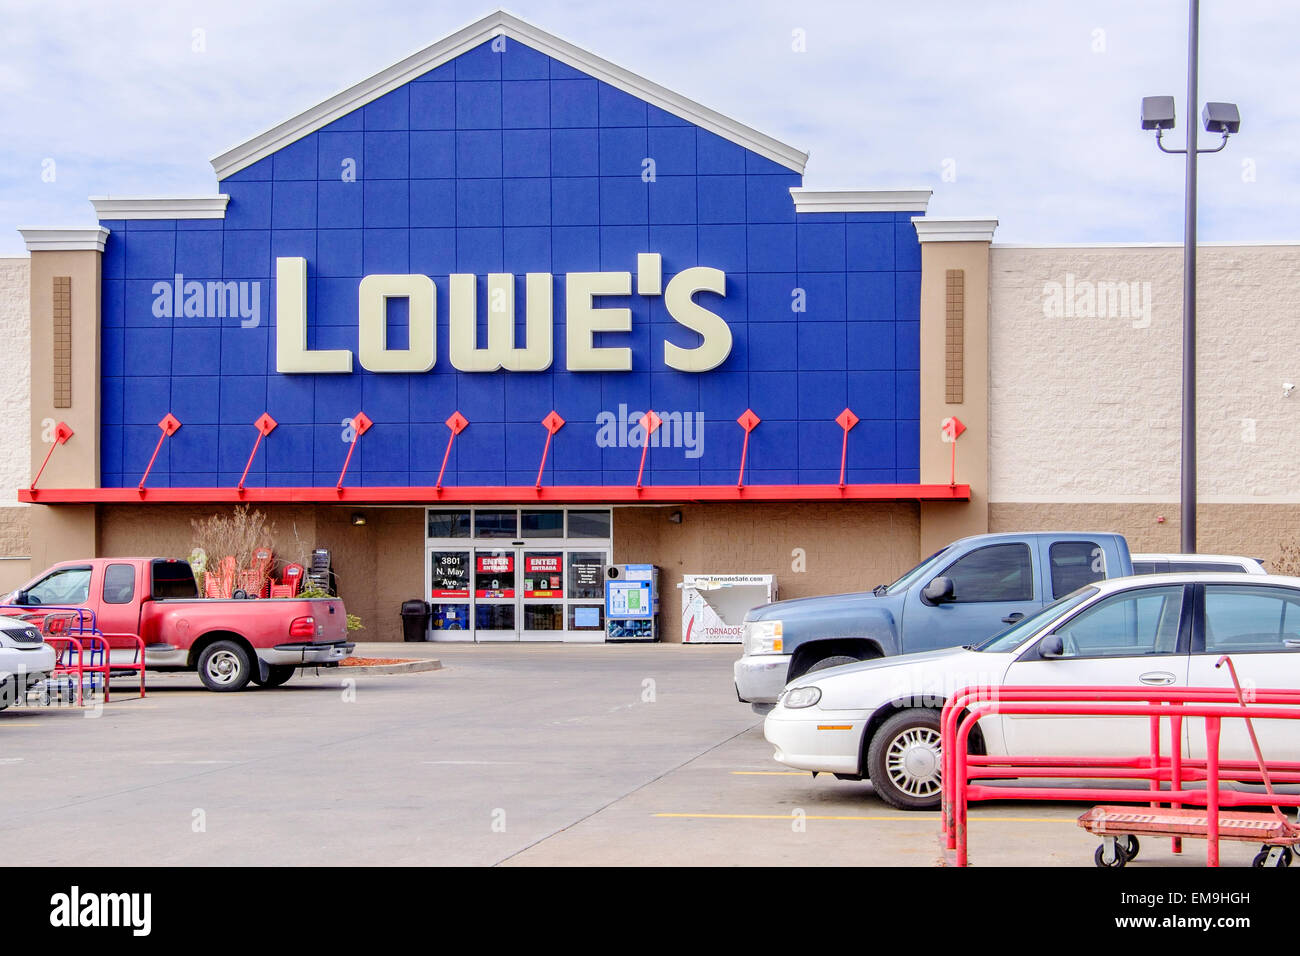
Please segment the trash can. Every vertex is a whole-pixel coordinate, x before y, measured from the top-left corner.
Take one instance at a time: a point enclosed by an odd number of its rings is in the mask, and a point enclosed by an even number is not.
[[[431,607],[429,603],[422,600],[408,600],[401,605],[401,613],[404,642],[422,642],[426,641],[431,612]]]

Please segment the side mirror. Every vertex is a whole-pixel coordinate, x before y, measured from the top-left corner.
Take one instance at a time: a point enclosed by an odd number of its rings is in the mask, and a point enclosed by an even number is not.
[[[922,593],[922,597],[932,604],[939,604],[954,600],[954,586],[952,580],[945,576],[938,576],[928,583]]]
[[[11,593],[7,601],[10,603],[20,606],[29,606],[29,600],[28,591],[19,589]]]
[[[1039,656],[1044,659],[1054,659],[1064,657],[1064,645],[1063,638],[1057,634],[1049,634],[1042,639],[1038,644]]]

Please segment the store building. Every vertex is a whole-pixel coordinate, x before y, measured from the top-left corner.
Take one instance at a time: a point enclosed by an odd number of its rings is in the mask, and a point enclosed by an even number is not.
[[[675,585],[684,573],[775,573],[783,598],[874,586],[958,535],[992,529],[1077,523],[1134,533],[1142,546],[1176,547],[1176,350],[1177,253],[1160,249],[1024,250],[991,246],[996,220],[938,220],[926,215],[929,190],[805,189],[805,154],[501,12],[490,16],[212,160],[218,184],[211,196],[92,200],[98,227],[24,229],[31,260],[0,260],[0,342],[30,356],[30,385],[2,398],[21,410],[4,475],[20,492],[0,514],[0,575],[10,587],[57,560],[96,554],[189,554],[192,520],[247,502],[271,517],[282,558],[329,548],[344,601],[368,623],[360,638],[397,639],[401,601],[418,595],[435,603],[435,639],[592,640],[602,636],[600,577],[612,562],[660,566],[664,640],[680,640]],[[1041,290],[1100,270],[1106,279],[1137,267],[1160,288],[1144,316],[1099,348],[1097,321],[1053,316]],[[1228,284],[1247,283],[1267,316],[1297,280],[1295,247],[1277,246],[1223,271]],[[1234,533],[1260,493],[1279,507],[1265,528],[1297,524],[1294,500],[1267,480],[1223,514]],[[1278,427],[1236,455],[1239,463],[1291,437],[1293,417],[1275,408]],[[1262,355],[1252,371],[1285,378],[1293,350]],[[1241,364],[1230,346],[1206,358],[1230,381]],[[965,426],[954,457],[940,424],[955,416]],[[1265,390],[1236,404],[1261,420]],[[1212,326],[1221,306],[1211,297],[1202,306]],[[1171,362],[1152,368],[1152,341]],[[660,423],[644,442],[646,412]]]

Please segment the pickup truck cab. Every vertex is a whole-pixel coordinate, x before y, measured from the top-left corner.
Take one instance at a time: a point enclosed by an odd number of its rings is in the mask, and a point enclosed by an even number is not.
[[[1115,533],[990,533],[961,539],[927,558],[892,584],[879,586],[871,591],[778,602],[748,611],[742,628],[743,656],[733,665],[737,697],[761,714],[772,708],[786,683],[812,671],[876,658],[978,643],[1066,594],[1099,579],[1132,575],[1133,569],[1126,539]]]
[[[201,599],[190,564],[183,560],[160,558],[99,558],[56,564],[4,600],[27,620],[42,620],[42,607],[83,607],[94,613],[95,626],[106,635],[133,634],[144,639],[146,668],[161,671],[196,670],[204,686],[211,691],[240,691],[251,681],[265,687],[280,686],[300,667],[336,664],[351,654],[356,645],[347,641],[344,603],[336,598],[306,599]],[[128,649],[114,648],[111,656],[137,653]]]

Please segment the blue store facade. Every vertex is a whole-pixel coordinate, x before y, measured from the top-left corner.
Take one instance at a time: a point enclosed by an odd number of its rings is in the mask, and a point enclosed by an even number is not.
[[[512,540],[526,536],[527,509],[613,513],[596,550],[605,560],[665,560],[664,555],[616,554],[620,514],[644,507],[826,502],[820,508],[965,497],[959,487],[921,485],[921,247],[913,217],[923,216],[929,191],[837,192],[803,189],[804,154],[504,14],[495,14],[213,160],[218,190],[202,198],[94,200],[102,235],[99,347],[98,475],[91,488],[45,491],[44,503],[94,503],[102,517],[112,507],[254,504],[311,506],[356,516],[358,506],[425,512],[424,596],[461,511],[474,538],[477,510],[515,511]],[[560,530],[559,553],[592,551]],[[663,421],[645,448],[643,414]]]

